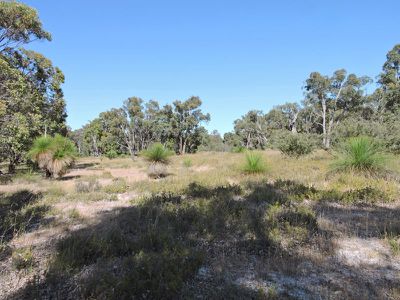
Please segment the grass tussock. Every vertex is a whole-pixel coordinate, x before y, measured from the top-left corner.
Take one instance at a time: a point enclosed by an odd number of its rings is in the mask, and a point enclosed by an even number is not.
[[[370,174],[381,174],[387,170],[388,159],[387,155],[383,152],[382,147],[373,138],[363,136],[361,137],[349,138],[340,148],[336,160],[332,165],[332,170],[339,172],[352,171]]]
[[[251,174],[262,173],[266,171],[266,166],[262,156],[260,153],[250,151],[245,154],[245,163],[242,169],[246,173]]]

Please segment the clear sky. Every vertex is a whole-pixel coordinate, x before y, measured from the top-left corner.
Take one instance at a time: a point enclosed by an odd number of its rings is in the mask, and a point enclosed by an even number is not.
[[[114,107],[120,107],[125,99],[131,96],[157,100],[163,105],[177,99],[183,100],[195,94],[203,100],[203,111],[211,113],[211,121],[206,127],[211,130],[216,129],[223,133],[233,129],[233,121],[251,109],[267,111],[274,106],[289,101],[302,101],[302,85],[311,71],[331,74],[335,69],[344,68],[359,75],[375,76],[379,73],[386,54],[396,43],[400,43],[400,0],[285,0],[281,1],[223,0],[107,0],[25,0],[23,2],[37,9],[46,29],[53,34],[53,42],[35,42],[31,48],[46,55],[63,71],[66,77],[64,89],[68,113],[68,124],[75,130],[104,111]]]

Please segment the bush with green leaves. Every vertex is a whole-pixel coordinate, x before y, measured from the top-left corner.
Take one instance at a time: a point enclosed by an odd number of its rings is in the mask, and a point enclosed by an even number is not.
[[[154,143],[154,144],[150,146],[147,150],[142,151],[142,156],[148,161],[152,163],[161,163],[165,164],[169,163],[169,158],[175,153],[165,147],[160,143]]]
[[[265,171],[266,167],[263,159],[261,154],[256,152],[248,151],[245,155],[245,163],[243,167],[243,171],[246,173],[261,173]]]
[[[72,165],[75,160],[77,153],[76,148],[73,142],[67,138],[57,134],[53,137],[48,136],[44,136],[40,137],[35,140],[31,149],[29,153],[29,157],[38,164],[39,168],[45,171],[47,177],[59,177],[65,174],[68,168]]]
[[[380,144],[373,138],[365,136],[362,136],[349,139],[340,146],[337,153],[337,159],[331,166],[333,171],[354,171],[372,174],[375,174],[383,172],[387,170],[387,166],[388,158]]]
[[[106,152],[105,156],[109,159],[112,160],[110,159],[114,159],[118,157],[118,153],[114,150],[110,150]]]
[[[303,134],[298,134],[300,133],[295,134],[289,133],[291,134],[285,136],[281,138],[278,144],[278,149],[286,156],[298,158],[305,155],[309,154],[313,151],[314,147],[313,143],[307,135]]]

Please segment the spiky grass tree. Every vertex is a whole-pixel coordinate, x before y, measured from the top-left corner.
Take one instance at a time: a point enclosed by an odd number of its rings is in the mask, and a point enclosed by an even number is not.
[[[76,150],[75,146],[71,140],[60,135],[56,135],[53,137],[40,137],[35,140],[32,148],[29,154],[32,160],[36,162],[41,169],[45,171],[47,177],[61,177],[73,163],[76,157]]]
[[[371,174],[376,174],[384,172],[387,170],[388,157],[384,152],[380,144],[372,138],[363,136],[348,139],[344,144],[342,144],[338,151],[336,161],[331,166],[332,170],[341,172],[346,171],[353,171]]]
[[[148,172],[149,177],[154,178],[159,178],[167,176],[166,166],[169,162],[171,156],[175,153],[165,147],[160,143],[155,143],[146,150],[142,151],[141,155],[148,161],[151,163],[149,167]]]
[[[266,171],[266,166],[263,159],[261,154],[256,152],[248,151],[245,155],[245,163],[243,167],[243,172],[253,174],[258,173],[262,173]]]

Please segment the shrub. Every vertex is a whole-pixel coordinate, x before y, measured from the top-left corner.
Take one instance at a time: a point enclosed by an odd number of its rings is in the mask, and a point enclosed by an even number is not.
[[[365,136],[349,138],[339,149],[336,161],[331,166],[332,170],[337,171],[354,171],[371,173],[372,174],[381,172],[385,170],[387,161],[387,157],[382,150],[381,146],[373,139]]]
[[[169,161],[170,156],[174,155],[173,151],[170,150],[166,148],[160,143],[156,143],[152,145],[146,150],[142,151],[142,155],[143,155],[145,159],[153,163],[162,163],[167,164]]]
[[[29,157],[35,161],[41,169],[45,171],[47,177],[59,177],[66,173],[67,168],[71,166],[75,160],[76,154],[76,150],[75,146],[71,140],[60,135],[56,135],[53,137],[43,136],[38,138],[35,140],[32,148],[29,153]]]
[[[111,184],[109,185],[104,186],[103,190],[107,193],[114,194],[120,193],[124,193],[128,190],[128,186],[125,180],[121,178],[115,178]]]
[[[348,203],[355,203],[359,202],[364,203],[389,202],[391,200],[390,199],[386,193],[382,191],[369,186],[363,188],[351,190],[344,192],[341,198],[342,201]]]
[[[75,191],[78,193],[86,193],[98,191],[100,190],[101,186],[98,180],[94,178],[91,178],[86,181],[77,181],[75,184]]]
[[[243,170],[247,173],[261,173],[265,171],[266,169],[265,164],[260,153],[251,152],[247,152],[245,156],[245,164],[243,168]]]
[[[283,137],[280,141],[278,145],[278,149],[285,155],[292,157],[298,158],[305,155],[310,154],[313,150],[313,144],[307,136],[302,134],[291,134]]]
[[[110,159],[114,159],[118,157],[118,153],[114,150],[110,150],[106,152],[105,156],[109,159],[112,160]]]

